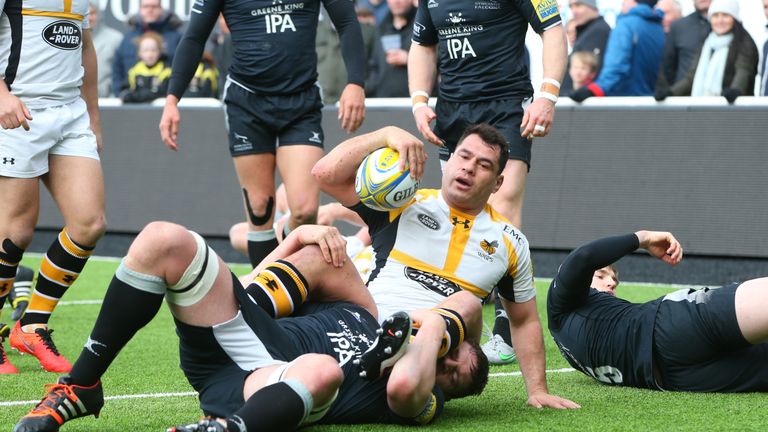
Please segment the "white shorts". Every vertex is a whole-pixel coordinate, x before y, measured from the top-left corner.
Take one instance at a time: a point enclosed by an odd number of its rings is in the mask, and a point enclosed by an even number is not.
[[[49,155],[77,156],[99,160],[96,138],[90,127],[90,122],[85,101],[79,98],[72,103],[48,108],[30,110],[33,120],[29,121],[30,131],[25,131],[22,127],[8,130],[0,128],[0,176],[19,178],[35,178],[49,172]]]

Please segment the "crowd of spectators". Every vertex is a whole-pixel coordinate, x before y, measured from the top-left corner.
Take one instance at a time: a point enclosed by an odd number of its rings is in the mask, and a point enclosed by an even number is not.
[[[658,101],[670,96],[723,96],[730,102],[743,95],[768,96],[768,75],[765,71],[768,54],[768,40],[760,50],[742,24],[738,0],[693,0],[694,11],[685,17],[679,0],[624,0],[621,12],[613,29],[600,13],[597,0],[569,0],[567,26],[570,51],[568,70],[562,84],[562,92],[578,102],[597,96],[654,96]],[[91,3],[89,18],[98,59],[100,97],[117,96],[128,102],[143,101],[163,96],[164,86],[158,79],[163,73],[150,80],[138,78],[137,71],[146,74],[147,64],[139,58],[139,42],[149,32],[153,41],[161,41],[158,62],[168,68],[183,31],[183,21],[173,13],[163,9],[159,0],[141,0],[139,12],[126,23],[129,29],[123,33],[102,23],[96,5]],[[357,0],[357,10],[363,33],[368,67],[366,97],[408,97],[407,58],[411,42],[413,22],[418,2],[413,0]],[[196,97],[219,97],[231,54],[231,43],[226,25],[222,22],[213,33],[187,96]],[[317,35],[318,78],[325,104],[337,103],[347,73],[341,57],[338,36],[330,21],[321,14]],[[137,99],[137,87],[148,84]],[[762,1],[768,18],[768,0]]]

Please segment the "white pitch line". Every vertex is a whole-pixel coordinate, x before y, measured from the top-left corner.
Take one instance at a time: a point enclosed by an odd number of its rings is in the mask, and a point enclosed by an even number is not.
[[[154,393],[142,394],[122,395],[108,396],[104,400],[144,399],[176,397],[188,397],[197,396],[197,392],[172,392],[168,393]],[[0,407],[24,405],[29,405],[39,403],[39,400],[29,400],[27,401],[12,401],[4,402],[0,401]],[[505,373],[493,373],[489,374],[489,377],[521,376],[521,372],[509,372]],[[547,370],[546,373],[566,373],[575,371],[575,369],[569,368]]]

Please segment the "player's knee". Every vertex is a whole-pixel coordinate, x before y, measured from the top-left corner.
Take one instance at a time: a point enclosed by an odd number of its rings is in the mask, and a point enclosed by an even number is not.
[[[67,231],[73,240],[83,245],[92,246],[102,237],[106,230],[107,226],[107,222],[104,213],[99,213],[67,225]]]
[[[313,206],[310,204],[303,204],[295,208],[291,207],[290,212],[291,226],[294,227],[307,224],[312,224],[316,223],[317,219],[317,206]]]
[[[265,193],[257,190],[249,189],[243,189],[246,210],[248,218],[252,225],[257,226],[262,226],[269,222],[272,218],[273,210],[275,202],[271,193]]]
[[[338,363],[333,357],[323,354],[307,354],[300,357],[301,361],[297,361],[297,365],[303,370],[307,371],[304,381],[313,397],[317,401],[324,401],[332,397],[343,382],[343,372]]]
[[[128,252],[129,257],[143,261],[152,262],[156,263],[160,260],[165,257],[173,256],[173,252],[177,252],[182,248],[195,246],[188,231],[183,226],[168,222],[156,221],[158,222],[152,222],[143,228],[131,245]]]

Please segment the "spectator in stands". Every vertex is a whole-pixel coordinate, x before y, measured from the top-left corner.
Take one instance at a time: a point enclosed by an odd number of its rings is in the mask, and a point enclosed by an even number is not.
[[[591,52],[597,56],[598,60],[598,73],[599,73],[611,29],[599,12],[597,8],[597,4],[596,0],[574,0],[570,2],[570,8],[572,17],[569,23],[569,28],[571,22],[575,23],[575,41],[572,46],[572,53],[585,51]],[[561,87],[561,94],[566,94],[574,89],[570,76],[566,76]]]
[[[166,11],[162,8],[160,0],[141,0],[139,14],[129,19],[128,24],[132,29],[126,33],[116,53],[112,69],[112,88],[114,94],[119,94],[126,87],[128,70],[138,61],[136,39],[146,32],[152,31],[161,35],[164,41],[164,51],[168,57],[168,64],[170,64],[174,53],[182,35],[179,29],[183,22],[174,14]]]
[[[574,89],[578,89],[592,83],[597,75],[598,62],[599,62],[598,58],[594,53],[583,51],[573,53],[570,60],[569,75],[572,81]]]
[[[663,52],[661,69],[656,86],[657,91],[664,93],[670,84],[682,80],[686,75],[711,29],[708,18],[708,11],[712,0],[694,0],[695,11],[689,15],[672,24],[666,38]]]
[[[407,69],[407,59],[413,31],[413,26],[416,10],[413,6],[412,0],[387,0],[389,11],[378,28],[379,37],[374,44],[374,48],[369,67],[366,92],[369,97],[409,97]]]
[[[127,87],[120,94],[120,98],[127,103],[140,103],[149,102],[165,96],[171,72],[167,59],[163,51],[164,42],[161,36],[154,32],[146,32],[138,38],[138,52],[139,60],[128,72]]]
[[[388,10],[387,0],[357,0],[357,6],[364,9],[370,10],[375,20],[374,26],[378,26],[382,22],[387,14]]]
[[[713,0],[709,9],[709,16],[712,30],[705,40],[698,57],[682,80],[675,83],[667,90],[657,89],[655,96],[657,100],[662,100],[668,96],[723,96],[732,104],[739,95],[753,95],[759,57],[757,46],[739,20],[739,4],[737,0]]]
[[[764,96],[768,96],[768,41],[767,39],[763,47],[762,64],[761,71],[762,71],[760,88],[759,95]],[[764,6],[764,13],[768,19],[768,0],[763,0]]]
[[[92,33],[92,37],[97,59],[98,81],[98,97],[109,97],[112,93],[112,65],[115,55],[115,53],[123,38],[123,34],[119,31],[112,28],[100,22],[100,11],[95,3],[89,2],[89,25]]]
[[[212,51],[216,66],[219,72],[218,83],[218,88],[223,89],[233,53],[232,40],[230,32],[222,13],[218,19],[216,27],[212,33],[209,40],[213,45]]]
[[[657,0],[624,0],[622,7],[622,14],[618,17],[616,25],[609,38],[602,69],[596,81],[569,94],[574,101],[581,102],[591,96],[653,96],[661,59],[661,54],[664,42],[664,32],[661,24],[662,18],[661,13],[653,9]]]
[[[678,0],[659,0],[656,6],[656,9],[662,11],[663,15],[662,24],[665,34],[668,34],[673,23],[682,18],[682,9]]]
[[[338,33],[328,17],[324,7],[320,11],[316,40],[316,50],[318,58],[318,82],[322,88],[323,102],[327,105],[337,104],[346,84],[347,71],[341,53],[341,47]],[[377,37],[374,17],[369,9],[356,7],[357,18],[361,28],[366,57],[366,64],[370,63]]]

